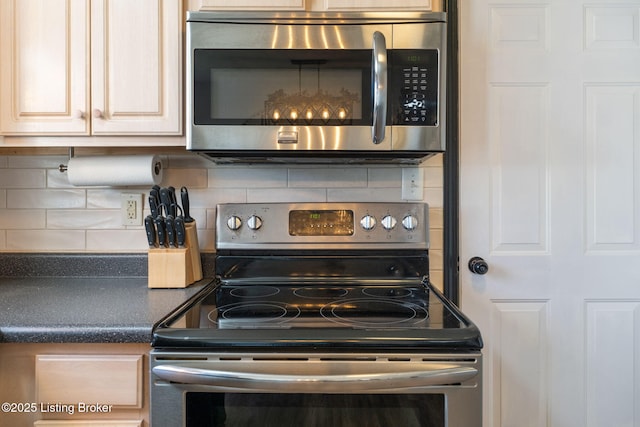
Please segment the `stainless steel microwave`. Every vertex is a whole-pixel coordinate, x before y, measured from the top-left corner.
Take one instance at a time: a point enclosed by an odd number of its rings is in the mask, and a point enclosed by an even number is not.
[[[306,162],[327,163],[342,162],[365,163],[373,162],[418,163],[430,155],[445,150],[445,115],[446,13],[273,13],[189,12],[187,16],[187,149],[206,155],[217,162]]]

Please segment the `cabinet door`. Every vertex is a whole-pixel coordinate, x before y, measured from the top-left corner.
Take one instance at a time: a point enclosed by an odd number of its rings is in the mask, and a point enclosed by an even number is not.
[[[257,0],[237,0],[233,2],[226,0],[192,0],[195,5],[191,8],[199,10],[222,10],[227,9],[240,10],[244,9],[251,10],[305,10],[305,0],[275,0],[268,2]]]
[[[92,91],[92,134],[180,134],[182,130],[182,57],[181,52],[182,2],[174,0],[137,0],[133,2],[126,0],[91,0],[91,17],[92,39],[91,45]]]
[[[2,90],[0,101],[0,132],[7,134],[33,134],[37,133],[60,134],[87,134],[89,130],[86,118],[88,82],[88,10],[86,0],[2,0],[0,4],[0,86]]]
[[[403,0],[399,1],[393,0],[382,2],[378,0],[324,0],[324,8],[327,10],[359,10],[363,11],[380,10],[415,10],[428,11],[432,9],[431,0]]]

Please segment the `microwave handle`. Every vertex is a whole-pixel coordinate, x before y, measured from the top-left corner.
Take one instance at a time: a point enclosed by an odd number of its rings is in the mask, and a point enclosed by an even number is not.
[[[284,391],[288,393],[320,392],[329,393],[352,393],[368,391],[380,391],[409,389],[420,387],[448,385],[464,382],[477,376],[479,372],[476,368],[468,366],[436,366],[430,369],[402,372],[366,372],[350,374],[331,374],[309,375],[275,374],[262,372],[214,370],[192,367],[169,365],[154,366],[152,372],[160,379],[178,384],[189,385],[210,386],[239,391],[268,391],[273,392]]]
[[[373,35],[373,54],[372,63],[373,97],[373,114],[372,139],[374,144],[379,144],[385,139],[385,132],[387,109],[387,56],[386,41],[384,35],[380,32],[376,31]]]

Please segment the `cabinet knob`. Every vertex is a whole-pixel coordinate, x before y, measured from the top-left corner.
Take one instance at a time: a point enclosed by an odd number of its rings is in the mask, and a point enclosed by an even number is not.
[[[97,119],[101,119],[104,118],[104,113],[99,109],[94,109],[93,112],[93,117]]]
[[[488,265],[484,259],[476,256],[470,259],[468,265],[469,270],[474,274],[483,275],[487,273],[489,269]]]
[[[77,110],[73,118],[85,120],[86,116],[85,112],[81,110]]]

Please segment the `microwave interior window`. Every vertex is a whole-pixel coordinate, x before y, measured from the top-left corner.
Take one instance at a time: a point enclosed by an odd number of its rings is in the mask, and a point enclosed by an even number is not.
[[[372,121],[371,50],[214,50],[208,49],[194,51],[194,81],[195,125],[215,124],[238,125],[370,125]]]

